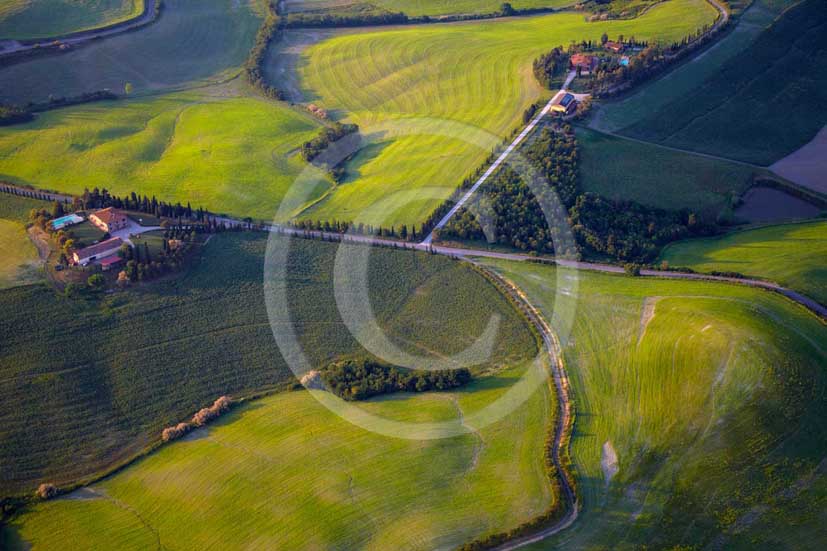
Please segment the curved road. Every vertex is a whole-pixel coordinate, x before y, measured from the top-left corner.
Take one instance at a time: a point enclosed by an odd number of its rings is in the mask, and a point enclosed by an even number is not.
[[[52,43],[56,41],[71,46],[76,46],[92,40],[104,38],[139,28],[152,22],[156,16],[156,5],[162,0],[146,0],[144,12],[135,18],[117,23],[97,29],[82,31],[63,36],[24,41],[12,40],[0,40],[0,58],[37,50],[42,51],[50,51]]]

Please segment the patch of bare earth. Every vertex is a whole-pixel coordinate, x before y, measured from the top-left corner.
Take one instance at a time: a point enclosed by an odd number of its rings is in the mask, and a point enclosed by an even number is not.
[[[662,297],[655,296],[651,297],[647,297],[644,299],[639,328],[639,333],[638,344],[641,343],[645,335],[646,330],[649,324],[655,316],[655,312],[657,303]]]
[[[809,143],[770,166],[771,170],[777,174],[795,183],[821,193],[827,194],[827,125]]]
[[[601,455],[601,469],[603,473],[606,484],[608,486],[612,479],[617,473],[619,470],[619,463],[617,454],[610,441],[607,440],[603,445]]]

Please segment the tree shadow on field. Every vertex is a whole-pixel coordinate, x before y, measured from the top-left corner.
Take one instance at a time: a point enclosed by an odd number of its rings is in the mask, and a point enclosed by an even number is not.
[[[365,145],[354,154],[351,159],[345,161],[346,171],[346,178],[339,185],[341,186],[350,184],[356,181],[362,177],[362,170],[367,164],[376,160],[388,146],[392,144],[393,140],[382,140],[384,133],[374,133],[366,136],[364,141]]]

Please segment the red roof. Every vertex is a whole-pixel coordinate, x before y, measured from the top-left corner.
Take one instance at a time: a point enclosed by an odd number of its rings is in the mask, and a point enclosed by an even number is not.
[[[118,263],[122,261],[122,258],[118,256],[110,256],[100,261],[100,265],[106,267],[106,266],[110,266]]]
[[[113,222],[119,222],[124,221],[126,217],[124,213],[119,210],[112,207],[106,208],[95,212],[93,215],[94,216],[104,223],[109,224]]]
[[[580,53],[577,53],[571,56],[571,64],[574,66],[583,66],[590,67],[594,61],[593,56],[588,55]]]

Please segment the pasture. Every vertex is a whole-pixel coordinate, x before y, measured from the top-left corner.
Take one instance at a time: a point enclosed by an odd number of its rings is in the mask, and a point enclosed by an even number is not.
[[[5,194],[0,194],[0,256],[3,260],[0,264],[0,289],[34,282],[40,278],[39,270],[39,258],[37,250],[26,233],[25,225],[28,221],[28,214],[31,209],[44,207],[47,203],[32,199]]]
[[[40,284],[0,291],[0,331],[4,336],[0,354],[0,393],[19,398],[0,402],[0,463],[3,467],[0,495],[30,495],[39,483],[47,480],[64,487],[99,475],[160,441],[161,428],[179,422],[223,393],[239,397],[294,381],[274,338],[273,328],[297,327],[300,345],[312,366],[344,356],[357,357],[368,355],[345,327],[333,296],[333,269],[337,246],[330,243],[296,240],[287,261],[289,308],[271,321],[267,314],[263,289],[265,235],[228,233],[216,235],[202,248],[192,268],[177,277],[98,297],[69,299]],[[427,357],[442,358],[464,348],[482,334],[493,312],[500,317],[499,330],[492,342],[491,356],[477,369],[490,371],[523,364],[537,353],[534,337],[524,320],[490,283],[466,266],[440,256],[378,248],[371,253],[368,278],[371,303],[378,322],[401,349]]]
[[[689,267],[697,271],[732,271],[770,280],[800,292],[823,304],[827,304],[827,221],[816,221],[807,223],[771,226],[734,232],[716,238],[689,240],[672,244],[664,249],[660,259],[668,261],[671,266]]]
[[[737,159],[765,166],[769,165],[806,144],[827,124],[827,58],[823,54],[827,45],[827,13],[819,0],[805,0],[788,10],[768,29],[755,39],[749,47],[730,59],[700,86],[657,109],[650,110],[645,117],[620,131],[628,135],[673,146]]]
[[[0,174],[4,179],[80,195],[85,188],[105,188],[114,194],[125,195],[133,191],[170,202],[178,201],[241,217],[250,216],[271,221],[289,188],[306,166],[298,153],[300,145],[317,134],[320,124],[310,116],[282,105],[260,99],[243,97],[224,97],[208,89],[124,101],[95,103],[42,113],[33,123],[0,128]],[[310,201],[318,197],[332,185],[329,179],[318,175],[302,183]]]
[[[732,204],[734,198],[741,196],[750,186],[754,170],[742,165],[669,150],[646,144],[617,138],[579,127],[577,134],[580,156],[581,186],[584,191],[593,192],[612,199],[630,200],[651,206],[666,209],[677,209],[686,208],[702,215],[713,222],[718,213]]]
[[[164,448],[123,471],[78,493],[83,499],[62,499],[36,506],[13,523],[4,535],[13,550],[23,540],[41,549],[58,549],[65,540],[82,547],[140,547],[159,540],[166,547],[193,549],[214,545],[229,549],[245,549],[254,546],[283,549],[316,548],[427,549],[455,547],[481,534],[516,525],[542,512],[553,501],[543,467],[545,434],[550,427],[554,401],[545,384],[520,408],[496,424],[468,434],[441,440],[409,440],[378,435],[354,426],[323,407],[308,391],[282,393],[243,405],[212,426]],[[463,414],[502,395],[522,370],[503,371],[493,386],[483,379],[460,391],[419,395],[399,394],[361,404],[372,413],[407,422],[460,421]],[[143,520],[143,527],[121,513],[126,508]]]
[[[64,54],[44,56],[0,68],[0,101],[17,104],[47,101],[50,96],[71,96],[108,88],[117,93],[124,92],[126,84],[130,84],[134,93],[185,87],[230,78],[235,75],[251,49],[264,12],[260,0],[232,2],[225,0],[165,0],[162,16],[156,22],[137,32],[130,32],[93,42]]]
[[[674,0],[656,6],[637,19],[587,23],[581,13],[563,13],[546,16],[495,21],[439,25],[345,33],[322,41],[304,50],[297,67],[305,100],[318,104],[339,118],[359,124],[370,143],[348,165],[349,177],[305,215],[314,219],[351,219],[374,223],[420,223],[488,154],[494,145],[516,128],[526,107],[551,91],[542,91],[531,71],[532,60],[553,47],[582,39],[599,40],[601,33],[634,35],[640,39],[670,41],[679,39],[714,20],[716,11],[702,0]]]
[[[403,12],[409,16],[438,16],[456,14],[486,14],[499,12],[503,2],[496,0],[372,0],[367,3],[350,0],[287,0],[288,13],[315,12],[324,12],[347,13],[356,9],[367,11]],[[574,4],[574,0],[515,0],[510,2],[515,9],[542,8],[550,7],[555,8],[565,7]]]
[[[0,7],[0,39],[24,39],[53,37],[115,24],[138,16],[144,11],[144,0],[86,0],[76,1],[56,0],[6,0]]]
[[[572,384],[577,417],[571,446],[583,511],[574,527],[529,550],[558,547],[623,549],[720,546],[729,549],[771,548],[793,540],[805,548],[817,548],[826,536],[819,505],[826,498],[823,459],[827,450],[827,433],[823,421],[827,406],[824,400],[827,328],[806,310],[773,293],[733,285],[634,278],[589,272],[557,272],[554,267],[517,263],[494,262],[496,268],[519,285],[559,330],[566,311],[575,310],[575,320],[570,334],[562,333],[565,361]],[[557,277],[579,279],[578,297],[555,296]],[[615,454],[617,471],[609,467]]]
[[[755,0],[744,13],[740,15],[738,23],[733,30],[699,55],[688,62],[680,65],[659,79],[641,86],[639,90],[619,100],[601,103],[589,124],[596,129],[611,132],[616,132],[641,120],[671,103],[691,93],[707,79],[718,73],[727,62],[748,48],[755,40],[789,4],[772,0]]]

